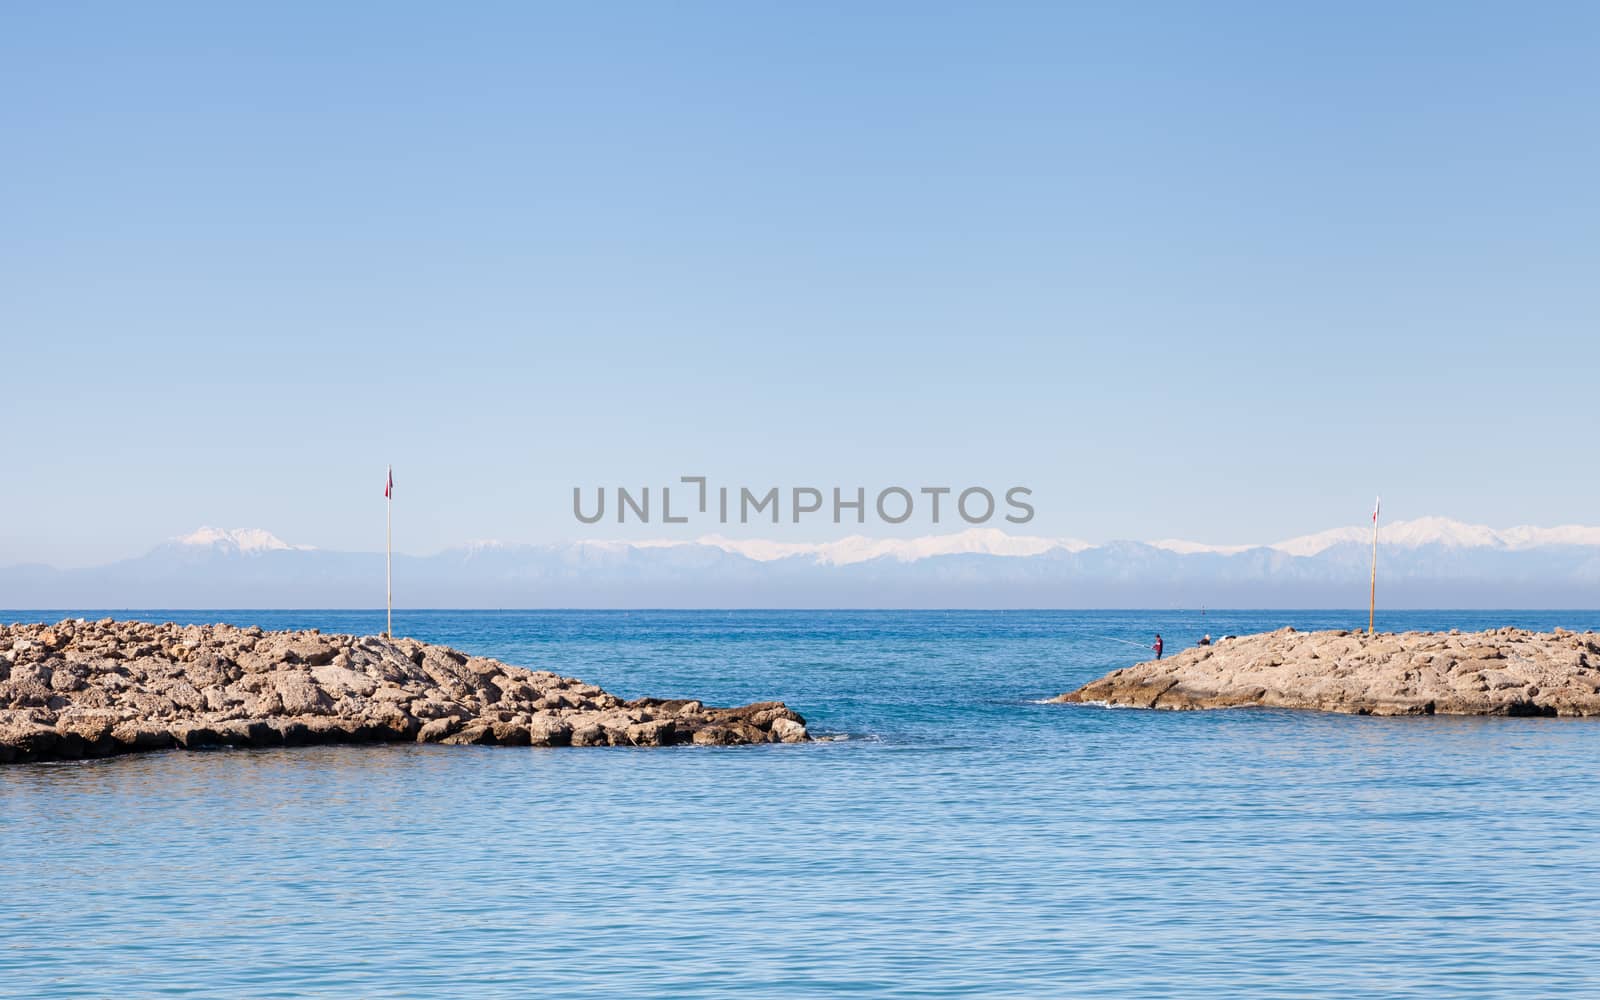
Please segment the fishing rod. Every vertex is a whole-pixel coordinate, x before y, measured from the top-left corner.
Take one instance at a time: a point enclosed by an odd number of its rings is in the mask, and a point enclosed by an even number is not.
[[[1143,649],[1149,648],[1146,644],[1122,639],[1101,634],[1090,634],[1090,637],[1102,639],[1137,647]]]

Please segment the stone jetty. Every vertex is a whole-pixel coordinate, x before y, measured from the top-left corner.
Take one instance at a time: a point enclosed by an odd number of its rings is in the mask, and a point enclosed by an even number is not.
[[[1226,639],[1214,645],[1187,649],[1168,657],[1120,669],[1053,700],[1061,702],[1087,702],[1160,709],[1203,709],[1254,706],[1377,715],[1600,716],[1600,634],[1560,630],[1544,633],[1508,628],[1479,632],[1377,634],[1340,631],[1299,632],[1286,627],[1274,632]]]
[[[0,763],[89,757],[172,748],[395,742],[529,746],[643,746],[795,743],[809,740],[803,717],[779,702],[715,709],[695,700],[646,698],[627,700],[570,677],[521,668],[415,640],[210,625],[155,624],[107,620],[0,626]]]

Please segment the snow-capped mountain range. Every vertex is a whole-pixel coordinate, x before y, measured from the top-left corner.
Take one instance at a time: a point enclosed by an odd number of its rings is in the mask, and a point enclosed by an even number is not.
[[[606,543],[619,546],[652,547],[711,546],[761,562],[797,556],[810,556],[822,564],[843,565],[884,557],[909,562],[940,555],[964,553],[1004,556],[1032,556],[1055,550],[1075,553],[1097,547],[1092,543],[1070,538],[1012,535],[995,528],[975,528],[955,533],[903,539],[873,539],[857,535],[826,543],[787,543],[764,540],[740,540],[710,535],[691,541]],[[1487,547],[1508,550],[1567,545],[1600,546],[1600,527],[1571,525],[1548,528],[1523,526],[1500,530],[1441,517],[1427,517],[1384,525],[1380,533],[1381,545],[1412,549],[1434,544],[1455,548]],[[1260,547],[1296,556],[1314,556],[1344,542],[1371,543],[1370,528],[1364,525],[1332,529],[1263,545],[1219,545],[1172,539],[1149,542],[1149,546],[1183,555],[1204,553],[1232,555]]]
[[[173,540],[176,544],[197,547],[210,548],[244,554],[272,551],[297,550],[309,551],[314,547],[305,545],[290,545],[264,529],[220,529],[209,527],[203,527],[194,532]]]
[[[426,556],[395,555],[396,601],[409,607],[1363,607],[1367,596],[1370,525],[1353,525],[1260,545],[1216,545],[1180,540],[1095,542],[1008,533],[990,527],[911,538],[848,537],[819,544],[710,536],[684,541],[582,541],[542,545],[478,542]],[[59,570],[37,565],[0,569],[0,608],[291,607],[371,607],[382,603],[382,553],[339,552],[291,544],[262,529],[206,528],[158,546],[143,556],[91,569]],[[1380,598],[1390,607],[1593,607],[1600,603],[1600,526],[1489,528],[1437,516],[1380,526]]]

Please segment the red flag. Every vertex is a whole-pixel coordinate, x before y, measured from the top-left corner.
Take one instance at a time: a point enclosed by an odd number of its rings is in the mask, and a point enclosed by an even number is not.
[[[1379,498],[1375,503],[1372,519],[1374,523],[1376,523],[1379,515],[1379,511],[1381,504],[1381,498]]]
[[[388,470],[388,474],[385,489],[385,496],[387,500],[392,498],[393,479],[392,474],[392,465]]]

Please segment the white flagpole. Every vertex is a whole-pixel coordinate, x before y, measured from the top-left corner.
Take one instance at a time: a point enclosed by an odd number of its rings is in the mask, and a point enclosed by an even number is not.
[[[386,485],[386,623],[385,637],[392,638],[392,465],[388,469]]]
[[[1371,586],[1369,604],[1369,636],[1374,635],[1375,613],[1375,599],[1376,565],[1378,521],[1381,499],[1375,501],[1374,511],[1372,517],[1372,565]]]

